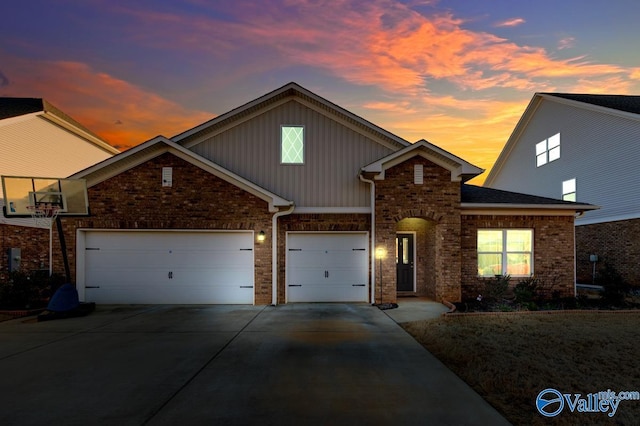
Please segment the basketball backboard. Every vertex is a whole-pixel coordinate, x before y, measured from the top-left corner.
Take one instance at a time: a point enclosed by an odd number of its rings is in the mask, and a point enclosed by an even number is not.
[[[85,216],[89,214],[87,188],[85,179],[48,178],[40,177],[2,176],[2,184],[4,199],[4,217],[32,217],[33,209],[42,207],[55,208],[60,216]]]

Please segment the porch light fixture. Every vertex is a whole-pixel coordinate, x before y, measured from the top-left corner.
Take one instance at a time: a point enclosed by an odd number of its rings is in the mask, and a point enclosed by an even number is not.
[[[387,253],[385,248],[383,247],[377,247],[375,251],[375,257],[380,260],[379,261],[379,266],[380,288],[380,305],[384,304],[383,303],[383,293],[382,264],[382,260],[385,258]]]
[[[258,233],[257,241],[261,243],[265,241],[266,235],[264,231],[262,230]]]

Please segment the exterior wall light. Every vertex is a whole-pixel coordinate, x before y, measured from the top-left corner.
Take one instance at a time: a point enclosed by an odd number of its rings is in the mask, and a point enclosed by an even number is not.
[[[258,235],[257,237],[257,241],[261,243],[265,241],[266,237],[266,236],[265,232],[261,230]]]

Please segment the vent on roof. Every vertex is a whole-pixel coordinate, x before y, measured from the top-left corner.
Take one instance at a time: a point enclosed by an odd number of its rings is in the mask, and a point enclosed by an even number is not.
[[[422,185],[424,180],[424,176],[423,165],[421,164],[417,164],[415,165],[414,166],[414,184],[418,185]]]

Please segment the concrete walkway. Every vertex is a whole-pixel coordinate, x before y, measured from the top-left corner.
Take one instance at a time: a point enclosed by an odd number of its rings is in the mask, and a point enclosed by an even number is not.
[[[496,411],[408,335],[386,312],[366,304],[291,304],[274,307],[232,306],[100,306],[88,317],[36,323],[32,320],[16,320],[0,323],[0,382],[4,386],[0,403],[0,425],[32,425],[53,424],[76,425],[196,425],[303,425],[311,424],[334,425],[427,425],[493,425],[508,424]]]

